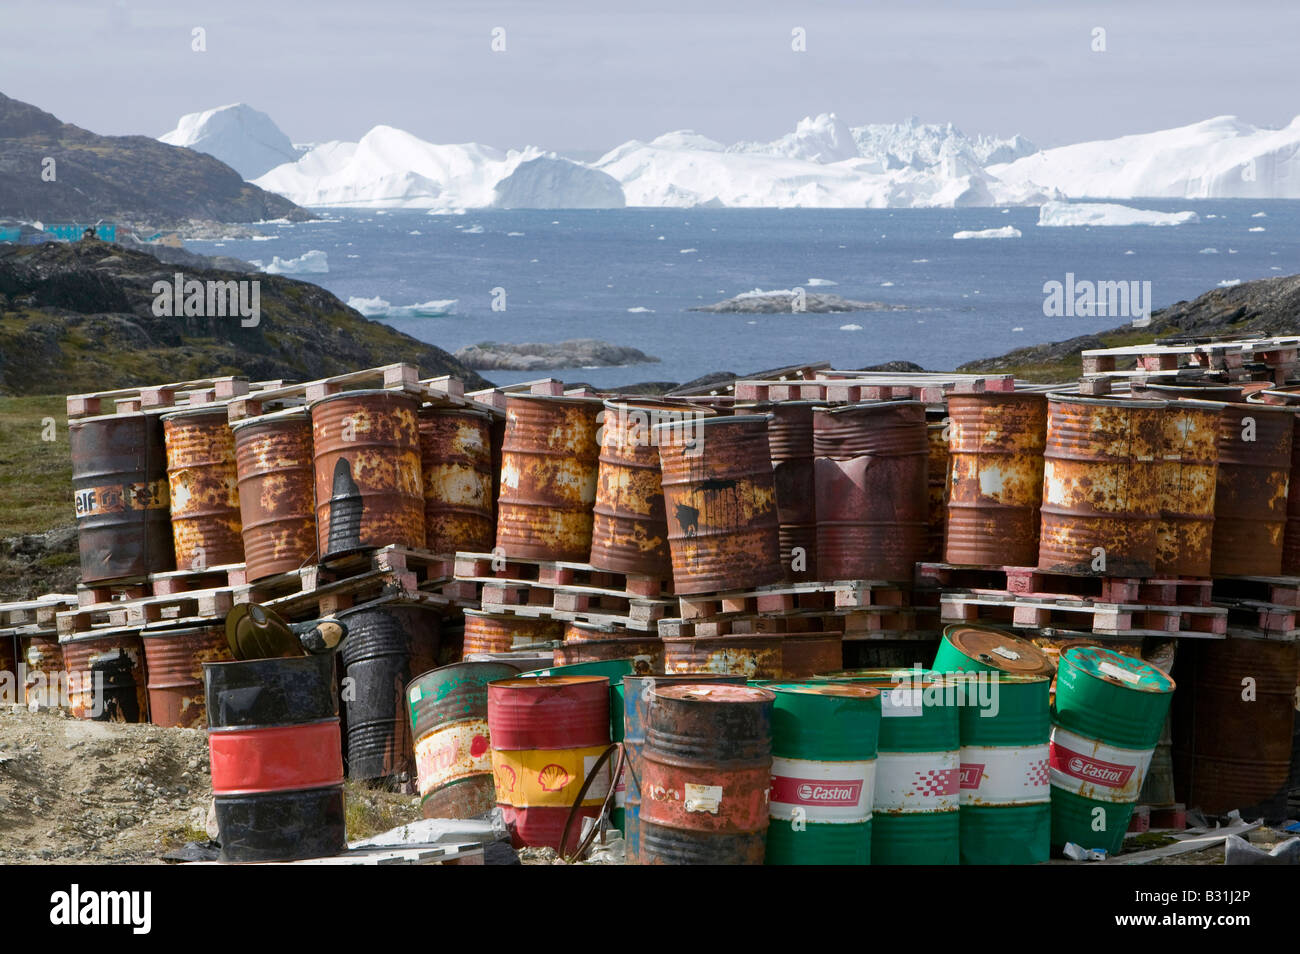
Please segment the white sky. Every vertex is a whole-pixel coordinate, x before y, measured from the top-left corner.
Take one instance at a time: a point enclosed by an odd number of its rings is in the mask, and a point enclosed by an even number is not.
[[[969,134],[1020,132],[1042,146],[1148,131],[1229,113],[1262,125],[1284,125],[1300,112],[1300,5],[1284,0],[1083,3],[1054,0],[942,3],[925,0],[602,0],[313,0],[0,0],[0,91],[99,133],[161,135],[182,114],[241,100],[268,113],[295,142],[356,138],[383,122],[436,142],[479,141],[503,148],[534,144],[573,155],[594,156],[626,140],[689,127],[722,142],[779,137],[805,115],[833,111],[850,124],[897,121],[913,114],[928,122],[952,121]],[[791,29],[806,30],[807,52],[791,51]],[[1106,29],[1106,53],[1091,52],[1093,28]],[[492,28],[505,28],[506,52],[491,51]],[[206,29],[206,53],[190,49],[194,27]]]

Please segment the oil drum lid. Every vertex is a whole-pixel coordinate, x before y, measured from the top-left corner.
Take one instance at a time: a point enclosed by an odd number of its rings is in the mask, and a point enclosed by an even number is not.
[[[1052,403],[1080,404],[1092,406],[1107,407],[1157,409],[1167,407],[1169,402],[1162,399],[1139,399],[1128,397],[1097,397],[1061,392],[1048,392],[1047,399]]]
[[[608,678],[597,675],[531,675],[524,673],[519,676],[493,681],[489,684],[492,688],[509,690],[520,689],[536,689],[540,687],[557,688],[598,683],[609,684]]]
[[[164,422],[180,418],[218,417],[224,421],[228,416],[228,408],[225,403],[193,406],[170,411],[161,414],[161,418]]]
[[[239,420],[229,423],[233,432],[244,428],[290,421],[306,421],[310,418],[306,407],[292,407]]]
[[[741,703],[754,703],[774,701],[775,695],[767,689],[744,686],[723,684],[687,684],[664,687],[655,690],[655,695],[668,699],[690,702],[730,704]]]
[[[780,692],[863,699],[870,699],[878,697],[880,693],[878,689],[867,685],[844,682],[827,682],[823,683],[770,683],[765,687],[776,692]]]
[[[1087,675],[1123,688],[1152,693],[1168,693],[1174,691],[1175,683],[1169,676],[1156,667],[1137,658],[1101,647],[1090,646],[1068,648],[1061,655],[1061,660]]]
[[[419,399],[414,395],[398,389],[375,388],[372,389],[345,390],[319,398],[309,403],[308,408],[312,409],[331,401],[360,399],[358,398],[372,399],[382,397],[390,399],[394,403],[419,405]]]
[[[1009,673],[1052,675],[1054,668],[1048,656],[1032,642],[997,629],[965,625],[948,626],[943,637],[963,655],[993,668]]]

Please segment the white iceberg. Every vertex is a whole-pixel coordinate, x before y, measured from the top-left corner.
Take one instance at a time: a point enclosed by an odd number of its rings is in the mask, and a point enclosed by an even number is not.
[[[832,280],[821,278],[809,278],[805,284],[810,287],[819,286],[835,286],[839,284]]]
[[[952,237],[956,239],[991,239],[1018,238],[1022,237],[1021,231],[1011,226],[978,230],[966,230],[955,232]]]
[[[351,297],[346,304],[368,318],[387,317],[393,318],[428,317],[439,317],[455,315],[459,299],[433,300],[427,302],[403,306],[394,306],[380,297],[367,298],[363,297]]]
[[[264,267],[263,271],[269,274],[324,274],[329,272],[326,252],[319,250],[311,250],[297,258],[283,259],[278,256],[273,256],[272,262]]]
[[[1040,207],[1038,226],[1043,227],[1104,226],[1173,226],[1199,222],[1197,213],[1190,211],[1168,213],[1133,208],[1117,204],[1049,202]]]
[[[233,168],[246,180],[251,180],[286,162],[295,162],[302,153],[267,115],[242,103],[237,103],[182,116],[174,129],[158,138],[163,143],[188,148],[211,155]]]

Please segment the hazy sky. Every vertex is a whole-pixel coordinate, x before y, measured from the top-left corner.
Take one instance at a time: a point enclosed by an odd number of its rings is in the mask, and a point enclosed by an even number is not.
[[[597,154],[631,138],[648,139],[668,130],[690,128],[723,142],[780,137],[805,115],[834,111],[851,124],[896,121],[913,114],[928,122],[952,121],[968,133],[1020,133],[1045,146],[1162,128],[1228,113],[1262,125],[1284,125],[1300,112],[1300,4],[1279,0],[1082,3],[1053,0],[941,3],[924,0],[806,0],[675,0],[580,2],[576,0],[313,0],[0,0],[0,91],[99,133],[161,135],[183,114],[241,100],[267,112],[295,142],[357,138],[374,125],[387,122],[435,142],[478,141],[505,148],[533,144],[572,154]],[[193,51],[193,28],[205,30],[206,52]],[[792,50],[793,29],[805,30],[806,52]],[[505,52],[491,50],[496,27],[504,28]],[[1105,52],[1092,52],[1097,27],[1105,29]]]

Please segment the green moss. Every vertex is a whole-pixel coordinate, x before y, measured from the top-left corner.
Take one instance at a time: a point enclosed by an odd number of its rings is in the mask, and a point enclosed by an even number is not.
[[[72,517],[71,465],[65,415],[66,407],[63,396],[37,396],[33,397],[0,398],[0,537],[42,531],[71,522]],[[44,440],[43,436],[51,436],[51,419],[53,441]]]

